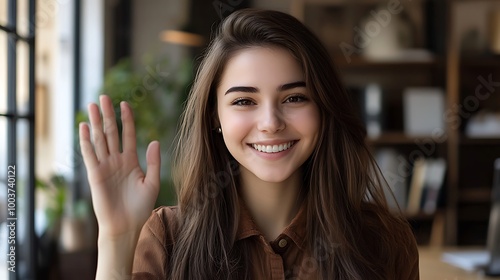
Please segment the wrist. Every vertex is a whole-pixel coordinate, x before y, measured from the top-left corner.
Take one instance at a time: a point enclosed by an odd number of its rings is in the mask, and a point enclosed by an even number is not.
[[[130,275],[132,271],[135,250],[140,232],[138,231],[134,231],[119,235],[111,235],[99,234],[98,243],[98,261],[96,277],[97,280],[106,279],[116,279],[116,275]]]
[[[98,237],[98,246],[118,245],[125,246],[130,245],[134,245],[137,241],[139,237],[140,233],[140,228],[139,230],[135,230],[120,234],[111,234],[103,233],[99,232]]]

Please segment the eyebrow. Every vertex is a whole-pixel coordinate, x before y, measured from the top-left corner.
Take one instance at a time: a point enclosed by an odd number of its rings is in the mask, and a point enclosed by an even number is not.
[[[255,93],[259,92],[259,89],[255,87],[239,86],[229,88],[226,92],[225,95],[232,92],[240,92]],[[284,84],[278,87],[277,91],[284,91],[295,88],[300,87],[306,87],[306,83],[303,81],[298,81],[296,82],[295,82]]]

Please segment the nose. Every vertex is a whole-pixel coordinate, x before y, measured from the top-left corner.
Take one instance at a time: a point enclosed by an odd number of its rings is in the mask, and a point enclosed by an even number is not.
[[[269,133],[275,133],[285,129],[286,125],[284,119],[283,114],[280,109],[273,106],[266,106],[259,114],[259,119],[257,127],[259,131]]]

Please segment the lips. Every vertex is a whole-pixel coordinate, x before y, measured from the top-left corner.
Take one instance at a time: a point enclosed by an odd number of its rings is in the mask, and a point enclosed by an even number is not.
[[[260,152],[267,153],[276,153],[284,151],[292,147],[297,141],[288,141],[290,142],[286,142],[278,144],[270,145],[255,144],[250,144],[251,147]]]

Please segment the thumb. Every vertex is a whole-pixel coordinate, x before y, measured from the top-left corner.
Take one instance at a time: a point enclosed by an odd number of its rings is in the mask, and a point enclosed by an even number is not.
[[[160,146],[158,141],[153,141],[148,146],[146,154],[147,170],[145,181],[150,185],[159,190],[160,180],[160,169],[161,163],[160,150]]]

